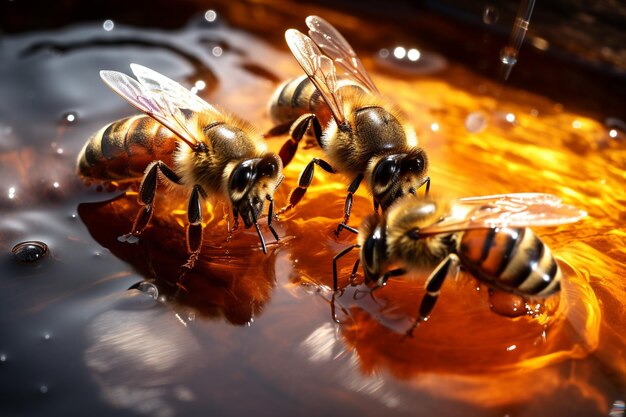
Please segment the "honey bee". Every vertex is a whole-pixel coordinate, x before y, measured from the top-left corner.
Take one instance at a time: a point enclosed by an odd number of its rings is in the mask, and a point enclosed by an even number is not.
[[[385,216],[372,215],[365,219],[359,230],[346,228],[359,236],[358,243],[347,248],[335,256],[333,261],[334,289],[337,290],[337,260],[355,248],[360,248],[360,256],[352,270],[355,275],[360,260],[363,267],[365,284],[384,286],[389,278],[403,275],[413,270],[436,267],[425,283],[426,292],[421,302],[418,316],[410,332],[422,321],[427,320],[437,300],[444,279],[452,272],[456,274],[460,268],[465,269],[479,281],[491,288],[525,297],[543,298],[560,290],[561,272],[550,250],[529,227],[534,226],[553,226],[575,222],[586,216],[585,212],[562,202],[560,198],[550,194],[534,193],[520,193],[466,198],[454,202],[440,201],[417,197],[400,199],[390,207]]]
[[[213,197],[227,201],[234,216],[233,230],[237,229],[240,216],[246,228],[255,225],[263,252],[267,252],[265,241],[258,224],[265,205],[265,200],[269,202],[268,227],[276,240],[280,239],[272,225],[274,206],[273,193],[283,179],[281,159],[275,154],[267,151],[260,136],[249,123],[215,108],[176,82],[148,68],[132,63],[131,68],[136,80],[123,73],[112,71],[100,71],[101,77],[108,86],[135,107],[146,114],[125,118],[102,128],[86,142],[77,159],[78,173],[87,182],[113,183],[123,185],[141,179],[137,200],[141,206],[133,224],[131,232],[119,239],[130,241],[137,239],[151,219],[159,180],[167,180],[172,186],[188,190],[190,194],[187,213],[188,221],[186,232],[187,246],[190,256],[185,266],[191,269],[200,252],[202,241],[202,198]]]
[[[290,193],[287,206],[281,209],[280,214],[295,206],[302,198],[313,179],[315,164],[330,173],[342,173],[352,179],[347,191],[344,207],[344,218],[336,230],[337,235],[349,220],[353,196],[364,178],[373,195],[375,212],[380,206],[384,212],[397,198],[407,194],[414,194],[424,184],[429,191],[430,179],[427,175],[428,160],[426,154],[417,144],[417,137],[414,130],[398,109],[381,95],[348,42],[330,23],[317,16],[310,16],[306,19],[310,37],[294,29],[287,30],[285,36],[287,44],[306,75],[286,82],[276,90],[270,104],[270,113],[277,126],[270,132],[280,132],[290,126],[290,138],[282,147],[279,153],[284,165],[291,161],[302,138],[310,129],[329,161],[315,157],[300,174],[297,187]],[[337,76],[337,65],[345,74]]]

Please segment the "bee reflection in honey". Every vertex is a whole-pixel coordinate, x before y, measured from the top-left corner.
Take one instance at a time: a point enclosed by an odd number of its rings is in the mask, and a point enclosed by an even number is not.
[[[401,276],[413,270],[436,267],[427,280],[425,286],[426,292],[420,304],[418,316],[408,333],[410,334],[419,323],[427,319],[437,300],[444,280],[451,272],[457,274],[459,267],[465,269],[480,282],[494,289],[527,297],[543,298],[560,290],[561,272],[547,245],[546,246],[528,226],[553,226],[575,222],[587,215],[584,211],[562,203],[558,197],[534,192],[466,198],[451,202],[412,197],[400,199],[390,207],[385,216],[372,215],[365,219],[359,230],[345,227],[359,236],[357,245],[350,246],[333,258],[334,290],[337,290],[337,261],[355,247],[360,248],[360,259],[354,264],[353,277],[360,261],[363,267],[365,283],[383,287],[390,277]]]
[[[417,146],[417,138],[414,131],[397,108],[380,95],[361,62],[343,36],[329,23],[317,16],[310,16],[305,20],[309,28],[309,37],[294,29],[288,30],[285,35],[287,44],[306,75],[289,81],[279,87],[272,98],[270,109],[272,118],[278,124],[269,134],[290,130],[290,138],[282,147],[279,153],[284,165],[291,161],[301,140],[310,129],[329,160],[314,158],[305,168],[298,179],[298,185],[289,196],[288,205],[281,209],[280,214],[296,205],[303,197],[313,178],[315,165],[330,173],[342,173],[352,180],[347,190],[343,221],[336,230],[337,235],[349,221],[353,196],[364,178],[373,195],[375,212],[380,205],[383,211],[396,199],[406,194],[414,194],[424,184],[428,193],[430,178],[426,176],[428,161],[425,152]],[[344,74],[336,75],[337,67],[343,70]]]
[[[159,180],[165,180],[174,188],[186,189],[190,194],[188,204],[187,246],[190,256],[184,267],[192,268],[199,255],[202,243],[202,198],[220,198],[228,202],[234,216],[233,230],[237,229],[239,216],[247,227],[255,226],[264,254],[267,247],[257,222],[265,207],[265,200],[269,202],[268,227],[276,240],[280,240],[272,225],[274,206],[273,193],[283,179],[281,159],[275,154],[267,152],[260,136],[249,123],[217,109],[171,79],[140,65],[131,64],[131,68],[137,80],[116,71],[100,71],[101,78],[117,93],[131,104],[146,114],[125,118],[104,127],[88,140],[78,157],[78,174],[88,182],[98,182],[122,185],[141,179],[138,196],[141,206],[130,233],[120,240],[136,240],[151,219]]]

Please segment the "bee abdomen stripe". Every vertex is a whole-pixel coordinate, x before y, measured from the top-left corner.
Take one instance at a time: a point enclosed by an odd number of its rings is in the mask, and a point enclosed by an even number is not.
[[[115,122],[109,125],[104,131],[101,137],[101,147],[102,155],[104,158],[109,160],[114,159],[126,152],[125,148],[125,144],[130,118],[126,118]]]
[[[532,271],[532,265],[536,263],[541,259],[544,248],[543,244],[532,231],[525,229],[523,235],[518,238],[519,242],[510,257],[508,263],[500,275],[499,280],[509,286],[516,288],[525,281]]]
[[[519,286],[519,290],[524,293],[534,295],[541,293],[547,293],[547,288],[554,280],[557,274],[558,268],[556,262],[547,246],[543,245],[543,250],[540,258],[537,262],[532,264],[533,267],[531,272],[523,283]]]

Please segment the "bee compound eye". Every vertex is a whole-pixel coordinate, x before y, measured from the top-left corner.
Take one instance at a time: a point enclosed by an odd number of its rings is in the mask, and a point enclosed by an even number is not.
[[[421,153],[405,158],[402,162],[401,170],[404,172],[420,172],[424,170],[425,162],[424,155]]]
[[[376,268],[375,261],[375,257],[376,243],[374,239],[370,237],[364,243],[362,250],[362,261],[364,269],[369,273],[372,273]]]
[[[391,180],[395,176],[397,169],[397,165],[395,159],[386,159],[381,161],[375,169],[373,177],[374,183],[377,186],[386,186]]]
[[[231,189],[237,192],[243,192],[248,186],[253,176],[253,170],[252,166],[248,164],[242,163],[236,168],[231,175],[230,181],[230,185]]]
[[[278,170],[278,166],[276,162],[272,159],[264,159],[259,163],[258,167],[258,171],[260,176],[268,177],[272,177],[276,175],[276,173]]]

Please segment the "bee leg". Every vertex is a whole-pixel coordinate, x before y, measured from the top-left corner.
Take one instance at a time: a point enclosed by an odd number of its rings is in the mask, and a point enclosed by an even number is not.
[[[231,230],[231,232],[235,232],[239,227],[239,214],[237,210],[233,210],[233,218],[234,216],[233,226]]]
[[[310,162],[309,162],[300,175],[298,182],[298,187],[292,190],[288,197],[288,205],[280,209],[277,214],[279,215],[294,207],[302,198],[306,192],[312,181],[314,173],[314,167],[316,164],[328,173],[335,173],[335,171],[329,163],[319,158],[315,158]]]
[[[274,201],[272,197],[268,195],[266,198],[269,202],[268,215],[268,227],[271,232],[273,235],[276,241],[279,241],[280,239],[277,233],[273,227],[272,224],[274,216]]]
[[[187,249],[190,255],[187,261],[183,266],[183,268],[192,269],[200,254],[202,242],[202,213],[200,196],[206,197],[206,193],[204,191],[199,185],[195,185],[192,190],[188,205],[188,209],[187,213],[188,217],[187,234],[186,232],[187,244]]]
[[[226,242],[230,242],[232,240],[233,234],[237,229],[238,231],[239,223],[239,214],[237,210],[233,208],[233,223],[232,227],[228,227],[228,235],[226,241]]]
[[[135,219],[130,236],[126,236],[126,240],[131,236],[137,236],[141,234],[149,222],[153,212],[153,203],[157,188],[159,170],[166,178],[175,183],[180,184],[180,177],[169,168],[166,164],[161,161],[156,161],[148,168],[142,180],[138,196],[139,203],[144,206],[139,211]]]
[[[355,280],[358,267],[360,262],[360,258],[357,258],[354,264],[350,278],[350,283],[351,285],[355,285]]]
[[[297,150],[298,145],[300,141],[304,136],[311,125],[313,128],[313,132],[317,142],[321,145],[322,128],[317,118],[314,114],[308,113],[310,114],[305,114],[296,119],[291,126],[290,133],[290,139],[280,148],[279,155],[285,167],[292,160]]]
[[[438,298],[443,283],[451,270],[454,270],[459,263],[459,258],[454,254],[449,254],[437,267],[428,278],[425,285],[426,291],[419,308],[419,314],[411,328],[406,332],[410,336],[414,330],[422,321],[426,321]]]
[[[253,222],[254,225],[261,243],[261,247],[264,254],[267,254],[267,249],[265,240],[258,224],[258,220],[255,214],[254,209],[251,202],[250,204],[249,202],[249,207]]]
[[[336,291],[338,290],[338,279],[337,266],[337,262],[340,258],[344,256],[350,252],[355,248],[359,248],[361,246],[357,244],[356,244],[346,248],[339,253],[333,257],[333,290]]]
[[[342,226],[347,226],[348,221],[350,216],[353,199],[353,195],[357,190],[364,176],[361,172],[352,182],[348,188],[348,193],[345,200],[344,207],[344,217],[343,222],[338,225],[335,235],[338,237],[342,229]]]
[[[398,276],[405,275],[407,271],[401,268],[397,268],[386,272],[383,276],[379,281],[379,284],[372,290],[375,290],[381,288],[386,285],[387,282],[389,278]]]
[[[330,302],[331,306],[331,315],[334,322],[338,324],[343,324],[341,320],[339,320],[337,316],[335,302],[337,294],[337,292],[333,292]],[[347,317],[349,317],[349,313],[344,307],[340,305],[339,307],[343,314]],[[339,294],[340,298],[343,294],[343,289]]]

